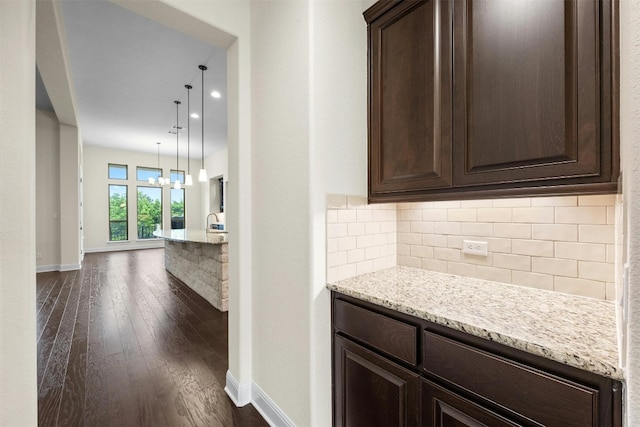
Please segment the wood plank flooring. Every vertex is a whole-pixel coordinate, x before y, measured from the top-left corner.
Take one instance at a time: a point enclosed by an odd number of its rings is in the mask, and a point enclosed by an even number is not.
[[[164,249],[86,254],[81,271],[42,273],[37,275],[38,406],[39,426],[264,426],[268,425],[251,405],[238,409],[223,391],[227,366],[227,314],[218,311],[164,269]]]

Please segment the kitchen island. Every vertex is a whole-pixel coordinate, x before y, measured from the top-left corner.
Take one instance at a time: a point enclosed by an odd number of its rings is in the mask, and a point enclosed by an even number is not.
[[[183,282],[216,308],[224,312],[228,310],[228,233],[211,233],[204,230],[186,229],[173,229],[171,230],[156,230],[153,235],[165,239],[165,267],[167,271]]]

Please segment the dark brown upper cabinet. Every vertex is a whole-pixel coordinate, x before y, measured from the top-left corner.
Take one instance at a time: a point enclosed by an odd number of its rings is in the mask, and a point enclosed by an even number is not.
[[[617,32],[617,4],[607,0],[564,1],[560,0],[435,0],[413,1],[379,1],[364,13],[369,27],[369,198],[371,202],[456,199],[489,197],[616,192],[619,167],[618,125]]]

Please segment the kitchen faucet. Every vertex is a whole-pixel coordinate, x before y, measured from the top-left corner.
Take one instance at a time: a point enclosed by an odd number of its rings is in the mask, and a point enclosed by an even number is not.
[[[210,226],[209,219],[212,215],[216,218],[215,219],[216,223],[219,223],[219,218],[217,214],[212,212],[207,216],[206,223],[206,230],[208,230]]]

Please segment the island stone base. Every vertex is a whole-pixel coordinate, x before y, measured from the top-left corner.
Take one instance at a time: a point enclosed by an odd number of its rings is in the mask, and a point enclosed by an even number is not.
[[[192,242],[182,242],[165,240],[165,269],[183,282],[220,311],[228,311],[228,243],[215,244]]]

